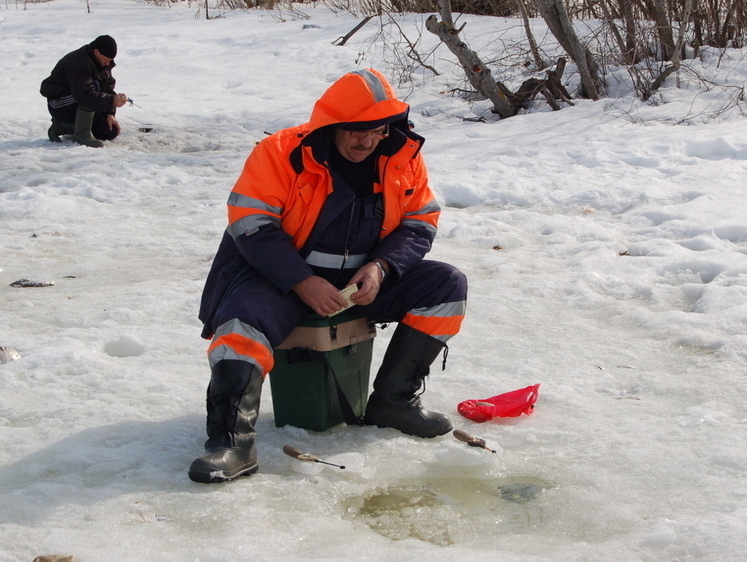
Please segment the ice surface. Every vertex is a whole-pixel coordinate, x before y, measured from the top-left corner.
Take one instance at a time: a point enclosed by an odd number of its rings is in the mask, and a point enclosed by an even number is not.
[[[43,553],[73,554],[78,561],[375,560],[740,560],[747,542],[747,432],[745,362],[747,358],[747,239],[745,185],[747,129],[738,111],[707,120],[725,101],[718,87],[703,93],[691,72],[681,72],[679,89],[668,82],[654,106],[624,94],[629,78],[612,68],[610,84],[624,97],[576,104],[556,113],[545,109],[497,122],[487,104],[443,95],[461,81],[445,48],[436,50],[437,78],[419,69],[411,82],[399,84],[370,22],[342,48],[331,43],[357,25],[357,17],[305,4],[299,20],[291,12],[233,11],[214,19],[196,18],[197,3],[159,6],[125,0],[86,3],[59,1],[0,5],[0,345],[18,350],[20,358],[0,365],[0,562],[28,561]],[[203,449],[208,368],[196,314],[202,285],[226,222],[226,198],[251,148],[269,131],[304,122],[321,91],[344,72],[368,66],[384,70],[407,99],[443,213],[432,257],[455,263],[470,277],[470,303],[462,333],[451,341],[446,372],[434,365],[423,399],[426,406],[448,414],[456,427],[486,440],[500,455],[468,447],[450,435],[422,441],[384,428],[337,427],[321,433],[274,425],[270,392],[265,387],[258,428],[259,473],[218,487],[189,482],[186,467]],[[124,132],[100,150],[46,140],[49,117],[37,89],[58,58],[105,32],[120,42],[115,78],[137,105],[117,112]],[[492,395],[542,383],[534,415],[475,424],[459,417],[455,406],[463,400]],[[744,50],[704,51],[700,59],[686,61],[712,83],[745,83]],[[468,17],[465,32],[473,49],[489,48],[499,30],[507,37],[523,32],[515,20]],[[298,473],[281,448],[287,443],[348,468],[323,467],[315,474]],[[56,281],[50,288],[15,288],[8,285],[19,278]],[[392,329],[382,330],[373,347],[376,369]],[[415,37],[425,16],[408,16],[400,23]],[[534,20],[536,37],[549,37],[542,23]],[[436,40],[423,31],[424,51]],[[480,115],[487,123],[462,120]]]

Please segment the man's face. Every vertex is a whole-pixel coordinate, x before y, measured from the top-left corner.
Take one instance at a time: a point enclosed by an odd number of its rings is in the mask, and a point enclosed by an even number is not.
[[[94,49],[93,52],[95,57],[97,61],[101,67],[105,67],[109,66],[109,65],[113,59],[105,56],[103,54],[102,55],[98,49]]]
[[[376,129],[365,131],[348,131],[341,129],[335,129],[335,145],[341,155],[351,162],[357,163],[366,159],[376,148],[379,142],[388,136],[389,131],[388,124]]]

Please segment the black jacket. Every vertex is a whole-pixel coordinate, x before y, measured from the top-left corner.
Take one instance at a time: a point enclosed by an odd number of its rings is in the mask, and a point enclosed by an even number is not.
[[[50,100],[72,95],[78,105],[83,109],[97,111],[113,115],[116,111],[113,101],[115,82],[111,72],[115,65],[113,60],[108,67],[101,67],[96,60],[90,45],[86,45],[66,55],[57,63],[49,77],[42,81],[40,89],[41,95]]]

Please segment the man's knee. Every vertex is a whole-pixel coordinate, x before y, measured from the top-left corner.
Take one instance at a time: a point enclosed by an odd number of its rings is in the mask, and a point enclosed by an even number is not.
[[[110,141],[115,139],[119,133],[118,129],[114,128],[113,127],[110,131],[108,128],[96,129],[92,132],[94,137],[100,140]]]
[[[468,280],[465,274],[459,268],[447,263],[439,262],[438,272],[433,272],[436,277],[439,281],[439,284],[442,289],[444,302],[450,302],[466,300],[468,289]]]
[[[116,126],[110,129],[106,119],[106,115],[97,112],[94,118],[92,129],[92,133],[94,137],[100,140],[110,141],[115,139],[119,135],[119,130]]]

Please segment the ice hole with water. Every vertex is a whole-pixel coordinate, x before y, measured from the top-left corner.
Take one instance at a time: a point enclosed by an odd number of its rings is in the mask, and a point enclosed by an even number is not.
[[[546,523],[559,509],[544,493],[556,486],[538,478],[517,476],[498,479],[456,478],[435,478],[418,481],[403,481],[387,487],[379,487],[365,494],[349,498],[343,502],[344,517],[362,522],[375,532],[393,540],[416,539],[442,546],[454,544],[466,544],[482,536],[526,532]]]

